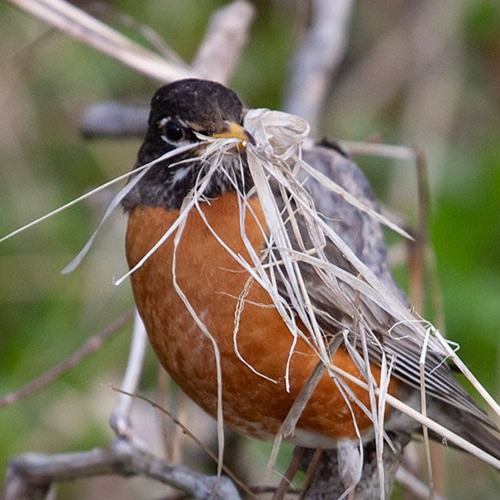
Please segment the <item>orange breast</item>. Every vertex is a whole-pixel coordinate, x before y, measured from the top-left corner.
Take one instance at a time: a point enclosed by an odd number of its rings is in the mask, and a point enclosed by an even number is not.
[[[217,401],[217,378],[213,344],[198,326],[174,287],[174,251],[175,257],[175,279],[197,316],[216,341],[221,355],[224,424],[237,431],[261,439],[271,439],[278,430],[296,397],[317,363],[318,358],[303,340],[299,339],[293,349],[289,372],[290,390],[286,391],[285,376],[293,338],[279,314],[272,306],[268,293],[253,281],[249,287],[239,319],[239,327],[235,336],[235,319],[238,300],[250,277],[214,236],[206,224],[236,253],[248,260],[248,253],[240,234],[240,216],[236,195],[226,194],[208,204],[203,204],[203,213],[207,223],[194,209],[189,216],[176,251],[172,236],[131,277],[136,304],[145,323],[150,340],[161,363],[187,395],[210,414],[215,417]],[[356,437],[351,412],[333,381],[325,373],[298,422],[299,435],[295,441],[305,446],[320,446],[321,440],[334,441],[342,437]],[[134,266],[171,226],[179,215],[177,211],[167,211],[161,208],[134,208],[129,217],[126,245],[129,266]],[[251,200],[253,215],[248,212],[245,223],[245,233],[254,248],[260,251],[264,244],[262,229],[266,225],[258,200]],[[332,360],[336,365],[361,379],[359,372],[346,351],[339,349]],[[355,404],[351,404],[361,432],[371,426],[370,420]],[[352,384],[352,390],[369,409],[368,393]],[[380,374],[375,367],[372,371],[377,381]]]

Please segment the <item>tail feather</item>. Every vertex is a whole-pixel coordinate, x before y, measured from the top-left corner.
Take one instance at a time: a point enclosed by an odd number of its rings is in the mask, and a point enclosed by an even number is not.
[[[500,437],[499,432],[495,425],[490,421],[486,423],[473,415],[441,403],[435,411],[429,416],[438,423],[461,437],[498,460],[500,460]],[[444,437],[432,431],[430,435],[433,439],[444,442]],[[445,443],[453,446],[451,443]]]

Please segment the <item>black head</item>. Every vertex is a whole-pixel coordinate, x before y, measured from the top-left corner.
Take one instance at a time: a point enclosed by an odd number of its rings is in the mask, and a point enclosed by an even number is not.
[[[242,128],[243,110],[241,101],[233,91],[216,82],[196,79],[187,79],[174,82],[158,89],[152,99],[147,133],[143,144],[138,153],[136,167],[146,164],[168,152],[182,146],[200,141],[195,133],[222,138],[231,137],[252,141],[251,136]],[[200,162],[184,163],[177,166],[173,164],[190,157],[197,157],[200,150],[194,149],[153,166],[124,199],[123,206],[127,211],[137,205],[150,206],[162,206],[167,209],[178,208],[186,195],[193,187],[201,166]],[[207,196],[218,195],[215,184]],[[246,155],[241,149],[234,149],[234,155]],[[219,191],[223,190],[223,186],[219,186]]]

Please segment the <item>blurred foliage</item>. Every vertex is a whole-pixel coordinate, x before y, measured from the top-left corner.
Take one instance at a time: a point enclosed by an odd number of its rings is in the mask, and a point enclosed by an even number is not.
[[[429,155],[432,195],[430,225],[442,285],[448,336],[461,345],[461,355],[481,381],[495,394],[499,394],[500,261],[500,4],[494,0],[477,0],[449,3],[439,11],[437,2],[387,1],[374,2],[356,1],[348,52],[334,79],[323,122],[323,135],[349,140],[365,140],[378,136],[384,142],[421,146]],[[158,82],[153,82],[63,35],[3,2],[0,6],[0,236],[11,231],[130,168],[140,141],[85,141],[78,134],[78,124],[85,107],[94,102],[113,99],[146,104]],[[99,195],[0,245],[0,394],[5,395],[61,361],[133,303],[128,286],[114,287],[111,280],[126,270],[123,252],[124,219],[118,214],[103,228],[91,253],[77,271],[67,277],[58,274],[89,238],[111,196],[111,192]],[[116,396],[105,386],[110,382],[118,384],[126,361],[129,334],[123,329],[95,354],[42,392],[0,411],[0,473],[9,457],[27,451],[59,452],[105,445],[111,433],[106,423]],[[282,103],[295,46],[305,27],[305,2],[255,1],[257,16],[250,40],[231,84],[249,106],[279,108]],[[120,11],[160,34],[172,49],[188,62],[194,56],[212,11],[227,2],[211,0],[144,2],[120,1],[79,3],[134,39],[147,44],[136,26],[126,25]],[[417,201],[413,166],[362,157],[361,162],[383,202],[414,224]],[[149,491],[141,481],[132,481],[132,489],[113,479],[81,482],[81,487],[63,486],[60,498],[94,498],[108,490],[110,498],[144,498]],[[491,471],[475,463],[475,484],[452,478],[449,498],[492,498]],[[141,391],[155,391],[156,365],[150,354]],[[246,444],[259,463],[265,463],[269,450]],[[400,45],[408,46],[407,58],[394,70]],[[433,38],[432,22],[443,30]],[[462,454],[452,462],[455,466],[465,460]],[[381,45],[394,34],[394,44]],[[383,80],[385,74],[393,75],[388,83]]]

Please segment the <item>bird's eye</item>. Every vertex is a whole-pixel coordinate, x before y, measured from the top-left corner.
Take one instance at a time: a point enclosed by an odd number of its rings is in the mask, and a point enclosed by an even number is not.
[[[179,124],[174,121],[170,121],[164,125],[164,129],[166,138],[170,141],[175,142],[180,141],[184,136],[184,132],[182,128]]]

